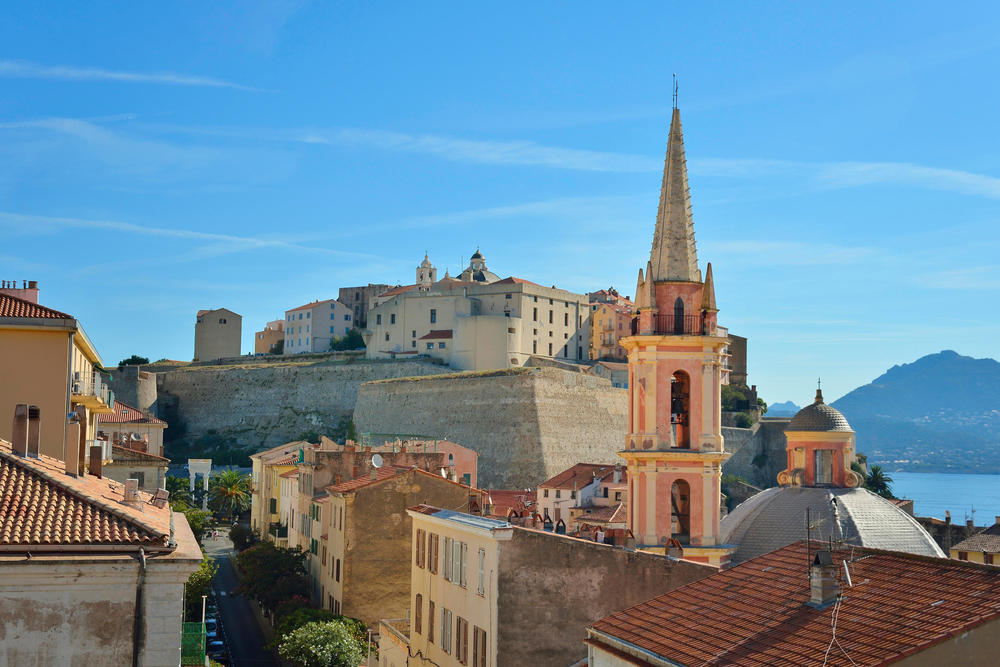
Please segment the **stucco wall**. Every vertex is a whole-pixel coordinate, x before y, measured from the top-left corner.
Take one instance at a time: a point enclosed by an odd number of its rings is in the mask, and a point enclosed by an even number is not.
[[[613,388],[604,378],[548,368],[529,368],[500,372],[459,374],[438,378],[407,379],[366,383],[360,388],[353,418],[359,431],[415,433],[448,439],[478,451],[480,487],[486,488],[525,488],[539,483],[579,462],[618,463],[625,432],[626,390]]]
[[[334,361],[321,358],[314,363],[293,362],[238,366],[193,366],[157,374],[159,415],[171,425],[165,436],[170,440],[182,434],[187,438],[195,438],[213,428],[221,437],[232,437],[237,445],[261,449],[275,446],[295,439],[304,432],[330,433],[342,418],[353,411],[360,383],[375,379],[449,372],[446,368],[425,362]]]
[[[631,552],[605,545],[515,527],[513,538],[503,546],[499,575],[499,618],[498,665],[564,666],[586,657],[585,628],[591,622],[717,572],[713,567],[641,552]]]

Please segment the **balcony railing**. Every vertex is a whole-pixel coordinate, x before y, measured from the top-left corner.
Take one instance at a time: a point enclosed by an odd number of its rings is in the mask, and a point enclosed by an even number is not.
[[[73,396],[88,397],[92,397],[102,402],[109,408],[113,408],[114,400],[114,393],[104,382],[100,373],[94,372],[82,372],[78,371],[74,373],[71,385],[71,392]]]
[[[697,315],[675,316],[671,314],[656,314],[656,334],[661,335],[700,335],[703,331],[703,319],[701,315]]]
[[[288,535],[288,526],[276,523],[272,523],[269,527],[269,534],[278,539],[287,539]]]

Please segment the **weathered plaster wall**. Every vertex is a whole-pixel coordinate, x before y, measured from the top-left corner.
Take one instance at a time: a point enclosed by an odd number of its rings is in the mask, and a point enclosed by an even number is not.
[[[634,552],[596,543],[516,527],[511,542],[503,544],[498,586],[499,632],[497,651],[499,667],[508,665],[565,666],[585,657],[588,651],[583,643],[586,625],[605,616],[715,573],[714,567],[641,552]]]
[[[343,614],[360,619],[370,626],[376,626],[381,617],[397,618],[406,616],[410,605],[410,578],[412,520],[406,511],[407,507],[423,503],[438,507],[468,511],[469,489],[443,479],[412,472],[374,485],[363,487],[353,494],[346,494],[344,581]]]
[[[757,422],[749,429],[722,427],[726,451],[733,454],[723,465],[723,473],[735,475],[742,478],[752,485],[762,489],[769,488],[777,485],[777,474],[786,467],[786,441],[784,435],[789,419],[773,418]]]
[[[195,438],[213,429],[221,437],[232,437],[238,446],[262,449],[293,440],[306,431],[330,433],[344,416],[352,414],[360,385],[368,380],[450,372],[447,368],[425,362],[405,361],[387,362],[330,360],[322,358],[313,363],[291,362],[233,366],[191,366],[157,374],[159,416],[170,422],[167,438]]]
[[[359,431],[386,433],[412,433],[445,438],[478,451],[480,486],[486,488],[523,488],[533,486],[578,462],[618,463],[617,452],[622,449],[625,430],[626,390],[613,388],[604,378],[550,368],[521,368],[504,371],[372,382],[361,385],[353,418]]]

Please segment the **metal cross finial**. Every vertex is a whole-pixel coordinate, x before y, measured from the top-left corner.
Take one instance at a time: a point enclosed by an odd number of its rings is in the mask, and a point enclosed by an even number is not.
[[[821,378],[818,378],[817,383],[817,388],[820,389],[821,389]]]
[[[677,100],[678,96],[678,88],[677,77],[676,73],[673,73],[673,110],[678,108]]]

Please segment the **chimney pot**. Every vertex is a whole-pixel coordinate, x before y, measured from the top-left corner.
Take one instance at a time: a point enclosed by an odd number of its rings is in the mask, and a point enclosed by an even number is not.
[[[810,606],[821,608],[835,602],[840,592],[837,580],[837,571],[830,552],[826,551],[817,552],[810,570]]]
[[[972,519],[967,519],[966,521],[966,525],[968,529],[973,529],[974,527],[974,523]]]
[[[138,485],[138,479],[129,478],[125,480],[124,491],[124,502],[132,506],[136,506],[139,502]]]
[[[28,427],[27,450],[27,456],[35,458],[39,458],[40,438],[40,409],[34,405],[28,406]]]
[[[33,280],[29,280],[28,283],[28,288],[31,289],[37,289],[38,285],[38,282]]]
[[[66,432],[65,453],[65,472],[70,475],[77,476],[80,474],[77,452],[81,426],[78,421],[72,421],[67,426]]]
[[[13,421],[12,443],[13,453],[22,457],[27,455],[28,429],[28,408],[27,404],[17,404],[15,407]]]

